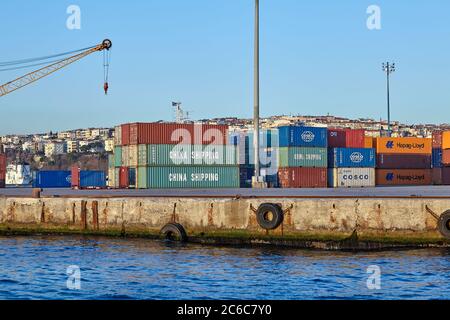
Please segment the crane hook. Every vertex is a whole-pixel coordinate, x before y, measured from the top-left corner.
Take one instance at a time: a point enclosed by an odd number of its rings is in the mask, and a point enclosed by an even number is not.
[[[106,82],[104,83],[104,87],[105,95],[109,94],[108,93],[108,91],[109,87],[108,82]]]

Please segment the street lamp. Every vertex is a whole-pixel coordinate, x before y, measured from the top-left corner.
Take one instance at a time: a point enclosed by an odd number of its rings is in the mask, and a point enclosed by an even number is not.
[[[382,64],[382,68],[383,72],[385,72],[387,76],[387,102],[388,122],[388,135],[390,138],[391,134],[391,128],[390,109],[390,74],[396,71],[396,68],[395,63],[391,63],[387,62]]]
[[[260,95],[259,88],[260,90],[259,75],[259,0],[255,0],[255,19],[254,42],[254,107],[254,147],[255,153],[254,157],[255,165],[255,172],[253,180],[253,184],[256,186],[263,182],[261,177],[260,166],[260,147],[259,143],[260,139],[260,114],[259,110],[260,104]]]

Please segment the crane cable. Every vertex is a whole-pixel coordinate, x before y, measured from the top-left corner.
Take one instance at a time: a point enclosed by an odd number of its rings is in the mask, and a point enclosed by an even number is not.
[[[39,61],[48,60],[54,58],[61,57],[65,56],[84,51],[94,48],[96,46],[92,46],[85,48],[71,51],[52,55],[34,58],[18,60],[12,61],[0,62],[0,67],[13,66],[15,65],[26,64]]]
[[[103,57],[104,75],[104,87],[105,95],[109,94],[108,93],[109,85],[109,68],[111,57],[111,49],[107,50],[104,50],[103,53]]]

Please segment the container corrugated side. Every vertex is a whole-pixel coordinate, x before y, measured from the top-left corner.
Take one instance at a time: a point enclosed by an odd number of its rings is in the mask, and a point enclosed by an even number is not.
[[[128,161],[127,166],[133,167],[137,167],[138,165],[138,145],[129,145],[128,148]]]
[[[377,138],[376,145],[377,153],[388,154],[432,154],[432,138],[414,138],[410,137],[402,138],[395,138],[383,137],[381,138]]]
[[[122,154],[121,166],[125,167],[129,167],[130,165],[129,148],[128,144],[127,146],[121,146]]]
[[[0,154],[0,180],[6,180],[6,170],[7,162],[6,155],[4,154]]]
[[[391,170],[387,169],[376,169],[376,184],[380,186],[401,185],[405,186],[412,185],[432,185],[432,169],[395,169]]]
[[[138,145],[138,166],[147,166],[148,164],[148,145],[142,144],[140,145]]]
[[[435,185],[442,185],[443,182],[442,175],[443,168],[433,168],[432,171],[432,184]]]
[[[328,129],[328,147],[333,148],[365,148],[365,130],[353,129]]]
[[[335,148],[329,149],[328,160],[328,168],[375,168],[376,164],[376,156],[375,149],[357,148]]]
[[[148,189],[148,167],[144,166],[137,168],[137,188],[140,189]]]
[[[442,150],[442,162],[443,166],[448,167],[446,166],[450,166],[450,149],[446,149]]]
[[[106,187],[106,179],[105,172],[101,171],[80,171],[79,175],[80,181],[80,187],[85,188],[102,188]]]
[[[122,146],[126,146],[130,144],[130,124],[124,124],[122,125],[121,126],[121,138],[122,142],[121,144]]]
[[[442,149],[442,131],[434,131],[432,134],[432,146],[433,148],[437,148]]]
[[[288,126],[278,128],[279,132],[279,147],[314,147],[327,148],[327,128],[311,127]]]
[[[281,188],[327,188],[327,168],[280,168],[278,172],[279,184]]]
[[[443,166],[442,161],[442,149],[440,148],[433,148],[432,159],[432,167],[435,168],[440,168]]]
[[[382,169],[430,169],[432,166],[432,159],[431,155],[423,154],[377,154],[377,168]]]
[[[447,150],[445,149],[450,149],[450,131],[443,131],[442,134],[442,149]]]
[[[108,166],[109,170],[110,168],[114,168],[115,166],[115,157],[113,153],[109,153],[111,154],[108,154]]]
[[[114,176],[113,188],[120,188],[120,184],[121,168],[119,167],[117,168],[115,168],[114,171],[115,171]]]
[[[116,187],[115,183],[116,179],[115,180],[116,169],[114,168],[109,168],[108,171],[108,175],[107,186],[111,188],[115,188]]]
[[[122,144],[122,127],[120,125],[115,127],[114,136],[114,145],[117,146],[121,146]]]
[[[228,136],[228,126],[224,125],[190,124],[162,123],[134,123],[130,125],[130,144],[208,144],[223,145],[227,144]]]
[[[328,170],[328,186],[336,188],[347,188],[370,187],[375,187],[376,182],[375,179],[375,168],[335,168]]]
[[[441,173],[441,181],[442,185],[450,185],[450,167],[443,167]]]
[[[176,165],[191,166],[197,165],[200,166],[234,166],[238,165],[236,147],[231,145],[207,145],[169,145],[159,144],[157,145],[147,145],[148,156],[147,158],[149,166],[178,166]]]
[[[123,189],[125,188],[129,188],[130,185],[129,180],[129,168],[127,167],[120,167],[119,170],[119,188]]]
[[[33,181],[33,187],[38,188],[71,188],[71,171],[40,171],[37,172]]]
[[[122,147],[120,146],[115,146],[114,151],[114,163],[115,167],[119,167],[123,166],[122,157]]]
[[[375,148],[376,146],[374,144],[374,138],[372,137],[365,137],[364,140],[365,141],[364,144],[364,148]]]
[[[277,162],[279,167],[313,167],[326,168],[328,163],[327,158],[327,148],[311,148],[293,147],[289,148],[283,147],[284,148],[279,148],[277,154],[278,158]]]
[[[239,188],[240,184],[240,178],[239,167],[214,167],[208,166],[204,167],[188,166],[177,166],[173,167],[148,167],[148,186],[153,189],[182,188],[203,188],[207,189],[212,188]]]

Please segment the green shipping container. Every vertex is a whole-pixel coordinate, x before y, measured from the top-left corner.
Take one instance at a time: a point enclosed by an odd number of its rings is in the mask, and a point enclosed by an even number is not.
[[[138,167],[137,174],[138,185],[137,188],[140,189],[148,189],[148,167]]]
[[[294,147],[288,148],[284,147],[279,149],[278,154],[278,166],[282,168],[292,167],[296,167],[327,168],[328,163],[327,158],[327,148],[312,148]]]
[[[121,167],[122,165],[122,147],[118,146],[117,145],[114,149],[114,159],[115,167]]]
[[[149,166],[234,166],[238,165],[236,146],[226,145],[147,145],[148,156],[147,160]]]
[[[239,167],[222,166],[218,167],[210,166],[176,166],[172,167],[147,167],[147,184],[149,188],[153,189],[202,188],[208,189],[217,188],[239,188],[240,184],[240,180]]]

